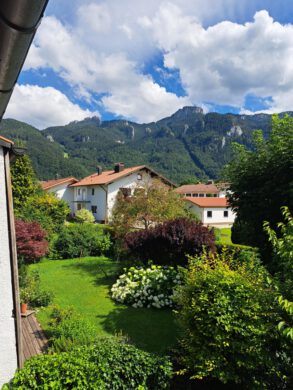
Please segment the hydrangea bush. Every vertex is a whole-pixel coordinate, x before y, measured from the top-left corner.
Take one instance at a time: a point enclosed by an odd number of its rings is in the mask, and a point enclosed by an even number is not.
[[[153,266],[145,269],[144,268],[132,267],[118,278],[118,279],[111,289],[112,298],[118,302],[130,305],[136,308],[146,307],[149,308],[157,308],[174,307],[173,299],[174,289],[178,284],[181,284],[181,278],[177,270],[173,267]]]

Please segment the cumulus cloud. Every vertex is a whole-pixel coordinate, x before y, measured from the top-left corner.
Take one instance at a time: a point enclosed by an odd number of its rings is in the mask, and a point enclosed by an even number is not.
[[[210,102],[241,107],[247,94],[251,94],[261,97],[272,96],[273,108],[284,109],[287,96],[293,85],[293,25],[282,25],[271,18],[267,11],[260,11],[256,13],[252,22],[241,24],[224,21],[215,25],[205,28],[193,18],[186,15],[174,4],[169,3],[163,5],[153,20],[148,20],[147,28],[151,30],[159,48],[165,52],[164,59],[166,67],[179,69],[182,82],[186,89],[190,98],[194,102]]]
[[[81,109],[77,104],[70,102],[66,96],[59,91],[51,87],[47,87],[43,88],[38,86],[28,85],[16,85],[5,116],[7,118],[12,118],[29,123],[39,129],[43,129],[50,126],[64,125],[74,120],[81,120],[86,117],[99,116],[99,113]]]
[[[108,94],[102,100],[106,110],[110,111],[117,115],[121,115],[139,121],[153,121],[159,119],[164,115],[169,115],[186,104],[190,104],[190,99],[183,97],[178,97],[153,81],[150,76],[140,73],[138,63],[128,58],[124,52],[104,53],[94,51],[92,47],[86,45],[78,35],[54,17],[46,17],[43,22],[34,45],[25,65],[25,69],[50,67],[72,86],[80,96],[89,99],[89,91],[94,94]]]
[[[172,113],[183,106],[192,104],[209,106],[215,104],[243,107],[248,94],[263,98],[270,97],[268,110],[279,111],[292,107],[291,89],[293,85],[293,26],[279,24],[265,11],[259,11],[248,23],[235,23],[235,14],[243,18],[249,2],[230,0],[184,0],[165,1],[161,0],[122,1],[112,0],[73,0],[73,6],[76,10],[75,18],[65,21],[52,16],[44,18],[25,65],[26,69],[51,68],[71,86],[76,96],[88,102],[94,102],[93,96],[103,95],[100,101],[106,111],[142,122],[154,121]],[[168,91],[143,70],[146,63],[159,53],[164,56],[165,69],[177,70],[186,95],[182,98]],[[260,0],[253,4],[261,4]]]

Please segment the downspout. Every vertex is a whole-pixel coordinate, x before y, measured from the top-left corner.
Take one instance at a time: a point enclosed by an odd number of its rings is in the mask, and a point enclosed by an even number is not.
[[[3,116],[26,57],[29,49],[46,7],[48,0],[1,0],[0,5],[0,121]]]

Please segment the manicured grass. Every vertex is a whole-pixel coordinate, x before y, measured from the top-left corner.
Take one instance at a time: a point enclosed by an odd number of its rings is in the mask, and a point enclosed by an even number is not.
[[[40,273],[42,287],[54,292],[54,303],[64,307],[73,306],[78,313],[87,318],[95,324],[98,335],[109,335],[122,334],[138,347],[147,351],[160,353],[164,353],[175,344],[177,331],[172,310],[138,309],[115,303],[109,296],[109,289],[116,279],[118,270],[118,264],[104,256],[95,258],[88,258],[64,260],[45,260],[38,264],[30,265],[31,269],[37,269]],[[39,311],[37,316],[44,330],[48,329],[48,324],[51,307]]]
[[[231,228],[217,228],[216,231],[216,236],[218,236],[217,242],[224,245],[230,245],[232,244],[231,237]]]

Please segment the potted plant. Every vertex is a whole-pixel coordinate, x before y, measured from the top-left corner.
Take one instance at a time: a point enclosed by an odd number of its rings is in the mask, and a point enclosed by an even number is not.
[[[21,310],[21,314],[26,314],[28,304],[30,296],[29,291],[28,289],[24,288],[20,291]]]

